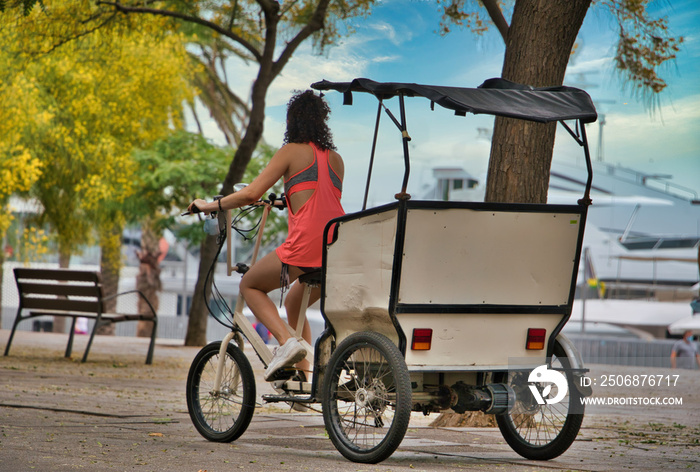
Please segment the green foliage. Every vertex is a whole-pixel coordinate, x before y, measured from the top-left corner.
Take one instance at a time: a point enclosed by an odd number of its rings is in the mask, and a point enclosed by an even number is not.
[[[135,176],[135,192],[125,203],[125,211],[131,222],[138,222],[147,217],[154,219],[154,229],[159,232],[166,228],[174,228],[179,215],[191,202],[194,198],[217,193],[216,184],[223,178],[233,154],[233,149],[215,146],[200,135],[182,131],[178,131],[158,140],[145,150],[136,150],[133,155],[138,167]],[[199,224],[199,231],[185,231],[184,234],[194,243],[199,243],[204,235]]]
[[[44,7],[43,0],[16,0],[14,1],[0,0],[0,12],[4,13],[8,5],[11,9],[13,7],[21,9],[23,15],[26,16],[30,14],[35,5],[39,5],[43,9]]]
[[[156,232],[168,228],[173,229],[179,237],[187,239],[193,247],[200,244],[205,234],[202,229],[202,222],[197,216],[179,217],[180,213],[196,198],[205,197],[211,199],[218,191],[217,185],[223,178],[234,153],[233,148],[216,146],[198,134],[179,131],[157,141],[147,149],[135,151],[133,156],[138,166],[135,176],[136,191],[125,203],[125,211],[133,222],[138,222],[147,217],[152,218]],[[269,161],[275,151],[263,145],[253,158],[246,172],[246,181],[251,181],[264,167]],[[280,232],[286,231],[286,221],[278,215],[274,215],[269,221],[267,234],[271,237]],[[255,217],[251,216],[242,223],[243,228],[252,226]]]
[[[193,84],[200,90],[198,98],[206,107],[224,135],[229,145],[239,147],[249,121],[251,91],[246,89],[234,90],[230,88],[225,65],[230,58],[242,59],[247,63],[260,63],[262,72],[257,79],[267,87],[282,69],[293,52],[309,34],[317,51],[321,53],[338,40],[342,34],[350,33],[353,29],[350,22],[356,18],[368,16],[373,0],[312,0],[278,3],[246,0],[232,0],[220,2],[201,1],[183,2],[159,2],[156,8],[139,8],[139,2],[123,2],[119,5],[104,1],[104,7],[113,6],[118,10],[130,13],[150,13],[178,19],[170,24],[186,36],[191,45],[192,59],[199,67]],[[246,156],[243,160],[247,160],[256,143],[244,147]]]
[[[181,126],[181,105],[190,93],[187,77],[191,73],[190,62],[181,37],[162,28],[163,19],[148,17],[132,18],[128,29],[106,28],[84,34],[94,10],[85,0],[60,1],[43,0],[44,10],[34,8],[27,17],[0,15],[0,40],[4,47],[0,52],[0,84],[19,95],[3,113],[20,118],[10,126],[0,125],[0,143],[11,143],[16,154],[20,152],[40,162],[41,170],[30,191],[42,204],[39,224],[47,224],[57,238],[60,253],[65,256],[91,240],[93,227],[124,220],[118,212],[119,204],[133,192],[135,166],[130,151],[136,146],[143,146]],[[5,155],[0,145],[0,156]]]

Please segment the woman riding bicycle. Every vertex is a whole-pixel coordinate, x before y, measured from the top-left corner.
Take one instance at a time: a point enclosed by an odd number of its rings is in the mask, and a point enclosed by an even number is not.
[[[268,293],[277,288],[284,289],[304,273],[318,270],[322,264],[323,230],[328,221],[345,213],[340,202],[344,172],[344,164],[333,143],[331,133],[327,123],[330,109],[324,100],[309,90],[292,96],[287,107],[287,128],[283,146],[273,157],[265,169],[248,186],[217,201],[208,203],[198,198],[191,205],[206,213],[242,207],[258,201],[280,178],[284,177],[285,191],[289,213],[288,236],[283,244],[254,264],[241,280],[240,289],[247,304],[254,314],[268,329],[280,344],[265,372],[265,380],[270,380],[279,369],[296,364],[300,370],[310,371],[305,349],[299,341],[289,333]],[[298,318],[304,288],[296,282],[290,289],[286,297],[285,306],[289,323],[295,327]],[[320,288],[315,288],[311,293],[309,305],[320,299]],[[311,343],[311,331],[307,320],[303,330],[303,338]]]

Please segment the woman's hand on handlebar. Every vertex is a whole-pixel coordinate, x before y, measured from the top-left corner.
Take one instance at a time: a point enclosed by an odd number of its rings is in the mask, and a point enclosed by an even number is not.
[[[203,213],[207,216],[211,211],[206,208],[208,204],[205,200],[201,199],[196,199],[188,206],[186,214]]]
[[[182,216],[190,215],[196,213],[203,213],[206,215],[219,210],[220,206],[217,202],[216,196],[214,202],[208,203],[202,199],[196,199],[188,206],[187,211],[183,212]],[[279,198],[272,192],[266,200],[261,199],[251,202],[246,202],[244,206],[257,206],[267,204],[277,208],[282,209],[286,207],[286,200],[283,193]]]

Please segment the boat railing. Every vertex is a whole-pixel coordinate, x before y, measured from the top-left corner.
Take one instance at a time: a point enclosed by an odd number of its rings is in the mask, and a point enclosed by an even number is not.
[[[607,169],[607,173],[626,181],[642,185],[677,197],[694,201],[698,201],[698,193],[694,190],[675,183],[669,180],[673,176],[669,175],[651,174],[635,171],[635,170],[615,165],[604,163]]]

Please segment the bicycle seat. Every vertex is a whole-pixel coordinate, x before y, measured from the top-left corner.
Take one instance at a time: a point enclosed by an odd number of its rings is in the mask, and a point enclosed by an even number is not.
[[[313,286],[320,285],[322,281],[323,274],[321,269],[319,269],[311,272],[305,273],[298,277],[299,282],[308,285]]]

